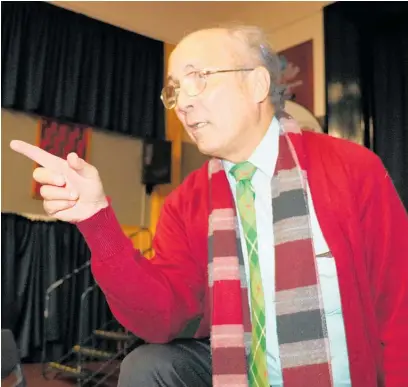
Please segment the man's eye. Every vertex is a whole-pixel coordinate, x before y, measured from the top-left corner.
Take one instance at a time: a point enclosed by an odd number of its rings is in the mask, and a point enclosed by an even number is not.
[[[198,71],[193,71],[188,73],[184,76],[187,78],[191,78],[189,79],[197,77],[198,73]]]

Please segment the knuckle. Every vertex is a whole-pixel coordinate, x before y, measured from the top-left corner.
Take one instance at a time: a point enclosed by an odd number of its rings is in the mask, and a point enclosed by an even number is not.
[[[40,188],[40,193],[43,198],[47,197],[49,194],[49,186],[45,185],[42,185]]]
[[[49,201],[45,200],[43,202],[43,207],[45,211],[48,215],[52,215],[51,204]]]
[[[33,172],[33,178],[38,182],[43,184],[47,184],[51,183],[52,176],[50,173],[50,171],[42,167],[37,167]]]
[[[90,169],[95,176],[99,176],[99,172],[96,167],[95,167],[91,165],[90,164]]]
[[[34,169],[33,174],[33,178],[36,179],[40,178],[41,177],[43,168],[39,167],[38,167]]]
[[[45,211],[48,215],[53,215],[60,211],[66,210],[72,208],[75,204],[75,202],[73,202],[66,200],[49,200],[45,199],[43,202],[43,207]]]

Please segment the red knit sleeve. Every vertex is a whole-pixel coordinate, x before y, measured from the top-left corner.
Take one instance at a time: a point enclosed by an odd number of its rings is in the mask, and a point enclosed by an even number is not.
[[[363,233],[365,237],[365,248],[370,261],[376,309],[379,324],[380,338],[383,348],[383,363],[385,374],[385,387],[392,387],[408,386],[408,245],[408,218],[407,213],[386,170],[378,157],[374,156],[369,167],[365,171],[365,183],[358,187],[361,196]]]
[[[180,210],[171,200],[167,200],[162,209],[155,236],[153,246],[156,256],[150,261],[134,250],[131,242],[124,234],[111,206],[102,210],[88,220],[78,223],[77,227],[83,235],[91,251],[91,268],[96,281],[104,293],[114,315],[120,323],[139,337],[149,342],[163,343],[172,340],[183,330],[190,320],[200,316],[203,308],[202,301],[204,294],[204,274],[190,254],[188,242]]]

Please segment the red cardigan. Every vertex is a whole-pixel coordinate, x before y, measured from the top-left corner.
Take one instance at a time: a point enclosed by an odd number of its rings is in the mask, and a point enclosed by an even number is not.
[[[303,136],[305,154],[299,159],[308,171],[310,188],[321,229],[336,260],[349,355],[351,377],[353,387],[408,387],[408,217],[389,176],[379,158],[367,149],[347,141],[306,131]],[[133,249],[131,241],[124,235],[111,207],[106,208],[89,219],[79,223],[78,228],[84,236],[92,253],[92,269],[96,280],[103,291],[114,315],[125,327],[148,342],[164,343],[173,339],[182,331],[189,320],[204,313],[197,336],[209,336],[209,302],[207,282],[208,177],[206,165],[194,172],[167,198],[162,210],[154,241],[155,257],[150,262]]]

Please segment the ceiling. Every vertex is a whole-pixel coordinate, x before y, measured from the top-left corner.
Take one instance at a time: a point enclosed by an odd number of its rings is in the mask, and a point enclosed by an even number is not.
[[[176,43],[187,33],[197,29],[215,26],[220,23],[233,22],[258,25],[264,29],[268,35],[273,33],[280,29],[290,25],[319,11],[330,2],[325,1],[307,2],[294,1],[288,2],[268,1],[264,2],[252,1],[216,1],[212,2],[196,1],[49,1],[53,4],[117,26],[152,38],[170,43]]]

